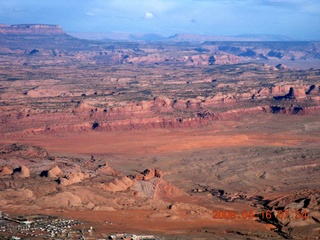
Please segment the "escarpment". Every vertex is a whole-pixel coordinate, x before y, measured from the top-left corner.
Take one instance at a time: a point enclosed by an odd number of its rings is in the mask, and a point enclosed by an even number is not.
[[[316,55],[307,54],[310,50],[319,51],[317,43],[305,43],[298,45],[291,43],[287,46],[276,43],[265,44],[248,42],[236,43],[232,47],[225,43],[179,44],[170,42],[152,43],[129,42],[125,43],[113,42],[99,42],[77,39],[68,35],[57,25],[27,24],[9,26],[5,25],[0,26],[1,37],[0,52],[0,133],[46,133],[64,131],[92,131],[166,128],[203,127],[217,120],[236,119],[249,114],[286,114],[290,115],[319,113],[320,96],[319,69],[313,68],[297,70],[286,65],[297,62],[307,64],[315,60]],[[299,50],[314,58],[309,61],[298,59]]]
[[[158,128],[177,128],[206,126],[217,120],[230,120],[239,118],[246,115],[262,114],[284,114],[295,115],[315,114],[320,112],[319,102],[320,98],[319,83],[283,83],[262,87],[252,80],[252,86],[245,88],[238,83],[225,84],[223,80],[214,80],[218,82],[185,83],[184,79],[173,83],[167,82],[168,85],[156,89],[150,88],[141,91],[139,86],[143,86],[143,81],[153,81],[151,80],[142,80],[138,87],[130,88],[133,86],[131,78],[124,80],[122,88],[114,87],[112,93],[106,89],[114,82],[101,83],[96,89],[82,91],[70,85],[70,89],[63,89],[59,92],[60,84],[66,84],[58,81],[52,86],[53,82],[48,82],[48,86],[38,87],[28,86],[31,90],[25,94],[8,96],[12,88],[8,88],[1,95],[4,104],[0,116],[0,120],[3,124],[0,128],[1,133],[20,132],[45,132],[89,130],[100,131]],[[17,98],[26,102],[24,109],[16,104]],[[191,91],[182,92],[176,89],[180,87]],[[26,86],[21,86],[17,82],[16,91]],[[43,100],[46,104],[40,104]]]

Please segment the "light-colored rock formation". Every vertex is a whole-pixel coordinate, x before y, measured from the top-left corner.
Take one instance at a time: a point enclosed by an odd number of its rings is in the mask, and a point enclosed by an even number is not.
[[[30,177],[30,171],[27,167],[23,165],[24,166],[22,166],[16,170],[14,172],[13,176],[21,178],[26,178]]]
[[[97,174],[101,174],[101,175],[103,174],[115,176],[120,176],[121,174],[120,172],[110,167],[107,162],[103,165],[98,167],[95,171]]]
[[[62,174],[63,176],[63,173],[61,169],[57,166],[56,166],[52,168],[48,171],[48,172],[47,176],[51,178],[56,178],[61,176]]]
[[[147,169],[142,172],[136,175],[134,179],[135,180],[137,181],[138,180],[148,181],[153,178],[161,178],[163,176],[163,172],[157,169]]]
[[[1,168],[0,169],[0,176],[12,175],[13,173],[13,168],[9,166],[5,166]]]
[[[147,169],[143,172],[141,173],[144,175],[143,180],[146,181],[150,180],[151,179],[157,177],[155,178],[160,178],[164,175],[163,174],[160,170],[156,169]]]
[[[65,186],[66,186],[77,183],[81,182],[85,179],[90,177],[91,176],[87,173],[81,172],[72,172],[65,177],[59,178],[60,185]]]
[[[133,183],[133,182],[130,178],[126,177],[123,177],[119,179],[118,178],[114,179],[115,180],[106,184],[100,184],[99,187],[103,189],[108,191],[115,192],[124,191],[131,187],[131,186]]]

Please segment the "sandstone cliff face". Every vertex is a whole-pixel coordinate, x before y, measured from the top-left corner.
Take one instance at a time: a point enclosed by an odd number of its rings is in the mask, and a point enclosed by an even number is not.
[[[277,114],[306,114],[315,113],[319,111],[316,107],[320,99],[319,84],[309,85],[301,84],[284,83],[270,87],[251,89],[250,92],[240,93],[231,89],[228,93],[224,93],[220,92],[214,96],[183,99],[176,99],[161,95],[149,101],[143,101],[123,102],[114,106],[99,106],[103,102],[92,100],[83,100],[82,103],[71,106],[64,110],[55,109],[47,110],[27,110],[24,112],[19,108],[7,108],[2,114],[0,119],[6,128],[1,129],[2,133],[13,131],[17,132],[24,131],[36,133],[68,131],[86,131],[91,130],[100,131],[140,129],[153,128],[170,128],[197,127],[207,125],[212,121],[225,119],[236,119],[247,114],[254,114],[266,112]],[[24,154],[30,156],[34,153],[25,152]],[[309,106],[305,104],[309,101]],[[18,126],[14,123],[18,121]],[[220,89],[224,89],[223,85]]]
[[[307,98],[311,98],[315,100],[316,100],[319,95],[319,90],[320,85],[310,85],[300,84],[284,83],[268,88],[262,88],[258,90],[258,91],[254,93],[254,98],[265,98],[272,97],[276,100],[281,100],[287,98],[293,98],[302,100]]]

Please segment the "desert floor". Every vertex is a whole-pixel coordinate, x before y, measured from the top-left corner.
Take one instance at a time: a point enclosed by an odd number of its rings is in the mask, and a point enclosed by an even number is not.
[[[243,219],[240,214],[244,210],[257,212],[262,211],[251,202],[250,197],[259,195],[271,201],[300,191],[319,189],[320,177],[319,173],[320,163],[320,119],[318,115],[309,116],[260,114],[231,121],[215,121],[210,126],[199,128],[134,130],[130,131],[89,131],[77,133],[54,134],[46,135],[42,134],[17,136],[7,136],[1,140],[1,144],[15,142],[44,147],[50,154],[87,157],[93,156],[97,159],[104,159],[115,169],[129,175],[148,168],[159,169],[164,172],[164,179],[186,192],[188,196],[178,199],[172,204],[191,204],[205,208],[210,212],[203,215],[192,214],[178,207],[173,214],[151,205],[141,209],[128,209],[109,211],[38,209],[15,206],[14,208],[4,207],[4,211],[25,213],[34,211],[82,220],[96,229],[97,236],[119,232],[150,233],[170,239],[249,239],[276,239],[281,237],[271,230],[274,226],[270,224],[250,219]],[[194,188],[201,189],[222,189],[233,196],[244,195],[243,201],[222,201],[206,191],[193,192]],[[236,210],[238,214],[236,220],[212,219],[210,210]],[[300,230],[307,231],[307,227]]]

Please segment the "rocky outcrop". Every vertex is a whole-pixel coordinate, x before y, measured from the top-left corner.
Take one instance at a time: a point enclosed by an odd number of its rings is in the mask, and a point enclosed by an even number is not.
[[[68,174],[65,177],[59,178],[59,182],[61,186],[66,186],[81,182],[85,179],[90,177],[91,176],[87,173],[81,172],[72,172]]]
[[[13,174],[13,170],[12,167],[8,166],[2,166],[4,167],[0,167],[0,177],[2,176],[11,175]]]
[[[306,97],[316,100],[318,100],[317,96],[320,96],[320,92],[317,90],[318,86],[319,85],[314,85],[296,84],[284,83],[286,84],[277,85],[267,88],[261,88],[251,96],[254,99],[272,98],[277,101],[281,100],[292,99],[302,100],[308,98]]]
[[[134,195],[138,197],[153,199],[160,199],[164,201],[171,201],[176,198],[183,196],[187,196],[187,194],[183,191],[172,184],[162,179],[163,172],[157,169],[147,169],[133,176],[128,177],[116,178],[112,181],[105,184],[100,184],[98,187],[107,191],[114,192],[120,192],[125,191],[129,189],[134,191]]]
[[[47,177],[52,178],[56,178],[61,176],[62,174],[63,176],[63,173],[61,169],[57,166],[55,166],[49,170],[47,174]]]
[[[286,70],[287,68],[288,67],[283,64],[279,64],[275,66],[277,67],[276,68],[279,70]]]
[[[146,169],[146,170],[140,173],[139,173],[132,177],[125,177],[119,178],[121,179],[116,178],[112,181],[106,184],[100,184],[99,187],[111,192],[124,191],[131,187],[134,183],[136,186],[136,182],[142,181],[143,182],[147,182],[155,178],[160,178],[164,175],[163,174],[160,170],[156,169]],[[144,183],[142,184],[147,184],[148,186],[148,183]]]
[[[208,60],[208,65],[212,65],[216,64],[220,65],[225,64],[237,64],[241,62],[241,61],[240,57],[237,56],[232,54],[228,54],[223,52],[219,52],[211,56],[210,57]]]
[[[7,155],[20,157],[25,159],[36,158],[43,159],[47,159],[49,156],[48,152],[44,149],[40,147],[34,146],[30,146],[17,143],[12,144],[4,145],[0,150],[1,154]]]
[[[275,225],[280,234],[281,235],[286,238],[300,239],[303,236],[318,236],[318,229],[320,220],[320,216],[319,212],[320,208],[320,192],[315,190],[305,190],[297,192],[275,199],[267,204],[267,209],[270,213],[270,218],[265,216],[259,216],[262,220]]]
[[[137,196],[145,198],[161,200],[169,202],[183,196],[187,196],[187,194],[182,190],[170,183],[160,178],[154,177],[155,178],[151,178],[148,180],[135,180],[131,187],[131,189],[135,191]]]
[[[116,176],[120,176],[121,174],[120,172],[110,167],[107,162],[105,164],[98,167],[95,171],[98,175],[107,175]]]
[[[180,197],[184,197],[188,196],[188,194],[179,188],[168,182],[162,179],[159,181],[158,181],[155,187],[155,191],[154,195],[155,199],[160,199],[168,202],[173,201],[178,198]]]
[[[153,178],[161,178],[163,175],[162,171],[161,171],[157,169],[148,169],[144,170],[141,174],[141,175],[137,175],[135,179],[141,178],[140,177],[142,174],[143,175],[142,180],[147,181]]]
[[[127,177],[123,177],[119,179],[117,178],[110,182],[106,184],[100,184],[98,187],[103,189],[107,191],[114,192],[119,192],[124,191],[131,187],[133,183],[133,180]]]
[[[27,167],[23,165],[24,166],[22,166],[18,168],[14,169],[13,175],[14,177],[23,178],[29,178],[30,176],[30,171]]]

